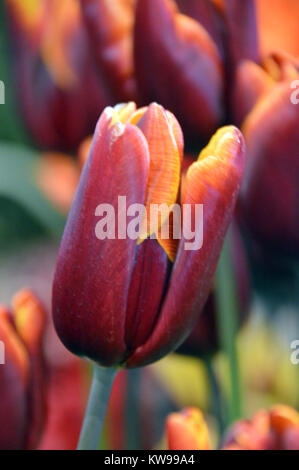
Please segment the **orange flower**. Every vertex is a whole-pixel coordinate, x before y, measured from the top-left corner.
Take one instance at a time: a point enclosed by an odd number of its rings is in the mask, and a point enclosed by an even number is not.
[[[193,408],[187,408],[179,413],[173,413],[168,416],[166,423],[166,434],[169,450],[211,450],[211,445],[208,427],[200,410]]]
[[[248,420],[240,420],[233,425],[224,442],[222,449],[225,450],[229,449],[252,450],[299,450],[299,413],[295,410],[285,405],[276,405],[269,411],[261,410],[254,415],[252,419]]]

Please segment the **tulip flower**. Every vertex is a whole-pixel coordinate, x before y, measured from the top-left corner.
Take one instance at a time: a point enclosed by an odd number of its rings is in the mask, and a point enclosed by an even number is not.
[[[116,97],[120,101],[128,101],[136,98],[136,85],[134,76],[133,53],[133,42],[132,31],[134,19],[134,8],[135,0],[97,0],[80,0],[81,4],[83,17],[90,40],[90,47],[94,54],[98,68],[105,83],[105,86],[110,92],[112,99]]]
[[[123,107],[107,108],[101,116],[96,129],[90,154],[84,168],[68,220],[60,249],[53,289],[53,313],[57,332],[67,347],[77,354],[88,357],[105,366],[123,365],[129,367],[141,366],[156,360],[177,347],[191,329],[207,297],[226,229],[230,221],[242,175],[244,152],[242,136],[235,127],[227,127],[220,130],[187,173],[184,190],[180,200],[181,204],[202,203],[205,208],[203,226],[205,243],[201,250],[185,251],[185,237],[180,240],[162,239],[157,232],[156,240],[149,238],[150,233],[139,233],[139,240],[127,238],[98,240],[95,234],[96,219],[95,212],[98,204],[109,203],[116,209],[119,195],[126,196],[128,205],[137,203],[146,205],[166,203],[169,208],[179,199],[180,170],[183,139],[179,125],[173,115],[156,104],[136,111],[133,103]]]
[[[195,408],[187,408],[179,413],[173,413],[168,416],[166,423],[166,434],[169,450],[211,450],[211,445],[209,431],[201,411]]]
[[[299,415],[297,411],[286,405],[275,405],[268,411],[264,410],[260,410],[250,419],[236,421],[227,433],[219,450],[299,450]],[[211,446],[208,427],[200,410],[193,408],[188,408],[179,413],[173,413],[168,416],[166,423],[166,433],[169,450],[210,450]]]
[[[20,104],[20,108],[29,131],[37,144],[43,148],[65,150],[73,150],[92,129],[99,113],[107,105],[111,98],[107,93],[99,75],[96,70],[94,61],[89,49],[88,39],[82,23],[80,8],[78,0],[54,1],[41,0],[35,3],[18,0],[6,0],[7,9],[11,27],[14,54],[13,66],[17,84],[16,90]]]
[[[225,95],[230,94],[234,81],[234,74],[239,62],[245,59],[259,62],[259,50],[257,38],[256,15],[254,0],[245,0],[241,2],[233,0],[225,0],[220,8],[210,1],[204,0],[194,1],[166,0],[137,0],[134,34],[134,47],[135,71],[140,101],[143,104],[156,100],[160,102],[174,113],[182,125],[184,133],[191,141],[203,141],[208,138],[230,113],[229,102]],[[178,10],[177,5],[182,9],[183,14]]]
[[[268,64],[273,75],[249,63],[243,65],[243,71],[240,75],[239,90],[238,96],[249,90],[251,98],[243,106],[244,110],[254,104],[243,124],[242,128],[248,149],[247,165],[240,200],[241,218],[254,236],[262,245],[274,248],[287,253],[298,253],[299,243],[298,192],[298,179],[299,175],[298,158],[299,135],[298,131],[299,105],[292,98],[292,93],[295,97],[296,90],[292,88],[292,84],[299,79],[299,68],[288,60],[273,57]],[[251,69],[255,78],[249,86],[245,76],[246,70]]]
[[[35,448],[39,440],[45,417],[44,382],[44,371],[42,359],[42,349],[45,320],[45,313],[42,306],[33,293],[27,290],[22,290],[14,297],[12,311],[8,310],[3,307],[0,308],[0,339],[4,346],[4,353],[5,363],[0,366],[0,379],[1,391],[0,414],[1,427],[0,434],[0,449],[31,449]]]
[[[236,450],[299,450],[299,415],[297,411],[285,405],[276,405],[269,411],[261,410],[256,413],[251,420],[241,420],[235,423],[225,439],[223,446],[223,450],[231,449]]]
[[[135,103],[105,109],[98,122],[89,155],[84,167],[62,239],[53,286],[53,316],[57,332],[64,344],[74,353],[91,359],[103,366],[137,367],[156,361],[179,346],[191,330],[207,298],[225,234],[231,219],[241,181],[244,162],[244,148],[242,134],[233,126],[220,129],[200,155],[198,160],[189,169],[185,179],[184,190],[179,195],[181,161],[183,153],[183,137],[180,126],[173,114],[156,104],[136,110]],[[163,230],[171,218],[173,230],[175,226],[171,213],[175,204],[183,209],[183,221],[188,206],[194,231],[192,236],[195,241],[203,229],[204,245],[202,249],[186,250],[188,237],[184,231],[179,241],[170,229],[168,238],[163,236]],[[89,445],[96,446],[97,441],[89,436],[90,425],[85,422],[79,448]],[[154,223],[147,217],[151,206],[166,205],[166,212]],[[197,220],[196,204],[204,206],[203,225]],[[136,216],[136,203],[144,209],[136,222],[136,218],[127,222],[127,215]],[[92,397],[86,415],[96,414],[95,402]],[[103,231],[113,219],[116,209],[118,212],[113,230]],[[103,379],[101,370],[101,377],[95,376],[94,386],[97,391]],[[133,221],[135,229],[134,234],[127,233]],[[99,222],[96,216],[103,216],[106,210],[108,216]],[[119,196],[125,198],[124,205],[119,205]],[[113,383],[109,374],[109,386]],[[91,397],[95,394],[93,387]]]
[[[205,29],[197,22],[191,18],[179,13],[172,0],[138,0],[136,8],[135,35],[134,43],[135,51],[135,70],[141,101],[147,103],[153,100],[157,100],[174,113],[182,124],[184,131],[197,140],[201,134],[206,138],[213,132],[221,121],[222,117],[223,83],[224,76],[223,65],[217,47]]]

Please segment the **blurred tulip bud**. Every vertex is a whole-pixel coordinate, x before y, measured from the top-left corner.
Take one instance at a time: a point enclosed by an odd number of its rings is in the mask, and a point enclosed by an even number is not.
[[[262,410],[256,413],[251,420],[241,420],[236,422],[232,427],[225,439],[222,449],[257,450],[299,450],[299,415],[297,411],[285,405],[275,405],[269,412]]]
[[[244,145],[241,133],[231,126],[220,129],[186,174],[183,194],[179,196],[181,161],[183,153],[183,135],[175,116],[157,104],[137,110],[134,103],[105,109],[98,122],[90,151],[68,219],[60,249],[53,288],[53,312],[56,329],[64,344],[76,354],[88,357],[105,366],[122,365],[129,367],[141,366],[157,360],[180,345],[191,330],[207,298],[225,234],[231,219],[241,181],[244,162]],[[192,237],[197,243],[203,232],[203,248],[184,246],[189,239],[184,230],[179,241],[170,229],[169,238],[163,237],[163,230],[169,221],[173,206],[177,202],[176,208],[182,209],[182,219],[189,213],[194,231]],[[97,223],[96,215],[100,216],[103,205],[115,214],[118,210],[113,233],[97,234],[106,218]],[[162,204],[168,209],[156,226],[144,216],[152,206],[158,207]],[[136,216],[137,208],[131,204],[138,204],[147,212],[141,212],[142,217],[134,218],[127,224],[126,216]],[[203,205],[203,220],[199,222],[195,212],[198,204]],[[119,205],[119,196],[126,197],[124,205]],[[134,221],[134,237],[128,234]]]
[[[214,292],[212,286],[212,290],[201,314],[198,319],[196,324],[190,335],[177,351],[178,353],[202,357],[208,354],[215,353],[219,348],[219,344],[217,326],[217,315]],[[237,289],[239,313],[239,327],[243,324],[247,317],[250,299],[250,290],[249,269],[244,245],[237,224],[233,222],[232,227],[232,237],[229,238],[231,258],[233,263]]]
[[[253,108],[265,95],[273,90],[274,86],[280,83],[293,81],[298,77],[299,61],[285,53],[274,53],[264,58],[263,63],[259,65],[249,60],[241,61],[237,68],[233,92],[233,108],[234,120],[240,126]]]
[[[223,96],[223,67],[217,47],[206,30],[196,21],[187,16],[180,14],[173,0],[138,0],[136,8],[135,35],[134,43],[135,53],[135,72],[141,101],[147,103],[156,100],[175,113],[182,125],[185,134],[195,139],[208,138],[222,120]]]
[[[0,431],[0,448],[7,450],[25,448],[27,425],[27,392],[29,380],[29,361],[28,354],[25,347],[16,332],[12,323],[9,312],[2,308],[0,310],[0,339],[4,346],[4,356],[5,364],[0,364],[1,403],[0,401],[0,422],[2,423]]]
[[[94,53],[99,70],[107,88],[110,92],[110,102],[128,101],[136,98],[136,85],[134,76],[133,57],[133,36],[134,8],[135,0],[97,0],[80,0],[81,2],[83,16],[88,34],[90,39],[91,47]]]
[[[13,309],[11,313],[3,308],[0,309],[0,339],[5,347],[5,363],[0,366],[1,399],[0,406],[0,420],[2,424],[0,432],[0,449],[31,449],[35,448],[40,437],[44,421],[45,412],[44,393],[43,360],[42,349],[45,324],[45,313],[42,306],[32,292],[28,290],[22,290],[13,298]]]
[[[242,0],[241,2],[238,0],[224,0],[224,13],[228,38],[229,60],[229,65],[234,70],[235,70],[239,62],[246,59],[250,60],[254,62],[260,62],[257,31],[257,24],[255,0]]]
[[[80,175],[80,163],[68,155],[55,152],[43,152],[37,162],[37,166],[35,172],[37,186],[43,193],[62,214],[67,214],[70,208],[78,183]]]
[[[294,67],[288,68],[288,75],[291,71],[292,78],[283,78],[258,100],[244,122],[243,130],[248,150],[247,157],[247,165],[240,200],[241,215],[244,222],[256,239],[269,248],[276,248],[287,253],[298,253],[299,243],[298,183],[299,177],[299,163],[298,158],[299,136],[298,130],[299,114],[299,106],[292,102],[291,98],[292,90],[291,86],[295,77],[299,78],[299,74]]]
[[[16,91],[19,98],[21,110],[28,128],[37,144],[44,148],[71,150],[77,147],[81,140],[92,130],[98,115],[110,100],[95,69],[93,58],[90,53],[87,36],[82,24],[80,8],[78,0],[67,0],[63,2],[59,0],[34,2],[24,2],[20,0],[6,0],[12,34],[12,40],[14,48],[14,71],[16,79]]]
[[[168,416],[166,423],[166,436],[169,450],[211,450],[211,445],[208,427],[201,411],[195,408],[187,408],[179,413],[173,413]]]
[[[204,27],[218,47],[222,57],[224,57],[224,36],[223,38],[224,30],[223,17],[216,5],[212,1],[208,0],[188,0],[187,2],[184,0],[175,0],[181,12],[185,15],[189,16],[197,21]]]

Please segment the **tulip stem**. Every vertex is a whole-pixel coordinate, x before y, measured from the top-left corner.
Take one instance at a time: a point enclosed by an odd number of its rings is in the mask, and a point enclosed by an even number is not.
[[[238,327],[238,309],[236,287],[234,272],[231,261],[228,237],[226,238],[216,273],[216,300],[218,320],[218,325],[220,341],[223,350],[229,362],[230,390],[230,397],[228,405],[228,418],[230,423],[241,417],[241,395],[239,375],[239,368],[236,344],[236,338]]]
[[[225,419],[226,413],[224,401],[222,398],[218,379],[216,376],[213,363],[213,358],[209,355],[205,357],[205,362],[210,383],[211,391],[211,411],[217,419],[220,433],[221,435],[225,430]]]
[[[93,376],[89,398],[84,420],[77,449],[80,450],[97,450],[99,447],[99,443],[103,426],[110,394],[114,379],[118,370],[114,368],[103,368],[96,365],[94,367]]]

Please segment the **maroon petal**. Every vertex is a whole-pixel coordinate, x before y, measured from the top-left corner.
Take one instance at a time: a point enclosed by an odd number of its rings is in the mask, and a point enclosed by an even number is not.
[[[174,113],[182,126],[184,133],[198,140],[201,136],[207,136],[214,131],[221,119],[222,111],[222,97],[223,75],[221,60],[216,46],[205,29],[196,21],[178,12],[172,0],[138,0],[136,8],[135,35],[134,45],[135,51],[135,71],[141,99],[143,103],[157,101]]]
[[[218,131],[207,148],[201,154],[199,160],[190,167],[187,176],[182,200],[182,204],[191,204],[193,209],[195,204],[203,204],[203,245],[201,249],[190,251],[185,250],[186,238],[182,237],[173,269],[167,294],[158,321],[152,334],[146,343],[135,351],[129,361],[129,366],[136,366],[143,365],[158,359],[172,350],[177,348],[191,331],[207,299],[227,228],[231,220],[242,178],[244,162],[244,143],[241,133],[231,125]],[[197,225],[196,232],[201,228]]]
[[[117,238],[118,228],[118,221],[116,217],[116,239],[100,240],[96,238],[95,229],[97,222],[95,211],[99,204],[111,204],[117,210],[118,196],[127,196],[127,205],[136,203],[144,204],[149,163],[148,145],[141,131],[132,125],[111,124],[112,108],[107,108],[100,119],[96,129],[90,154],[85,166],[67,223],[60,250],[53,289],[53,311],[55,324],[59,335],[68,348],[80,355],[85,355],[107,366],[122,362],[126,352],[125,337],[125,319],[127,298],[135,260],[136,240]]]
[[[152,332],[159,313],[166,286],[168,266],[170,264],[166,253],[156,240],[147,239],[139,245],[136,254],[136,262],[132,277],[128,302],[126,318],[126,343],[129,352],[144,344]]]

